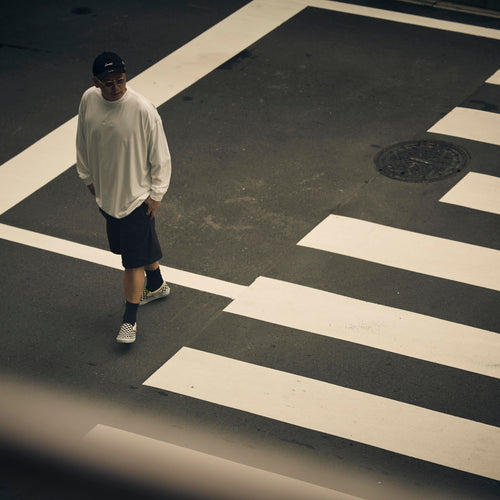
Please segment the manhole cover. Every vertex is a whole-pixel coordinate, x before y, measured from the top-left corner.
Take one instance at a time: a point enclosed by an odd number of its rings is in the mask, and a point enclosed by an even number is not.
[[[377,154],[374,161],[379,172],[389,178],[409,182],[430,182],[440,180],[460,172],[464,170],[469,156],[464,150],[454,145],[441,141],[432,141],[423,140],[399,143],[384,149]]]

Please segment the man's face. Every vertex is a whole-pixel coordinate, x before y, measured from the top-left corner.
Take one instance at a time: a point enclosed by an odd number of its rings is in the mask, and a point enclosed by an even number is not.
[[[126,91],[126,73],[110,73],[105,76],[100,80],[93,76],[93,80],[96,86],[101,90],[103,98],[109,101],[116,101],[124,95]]]

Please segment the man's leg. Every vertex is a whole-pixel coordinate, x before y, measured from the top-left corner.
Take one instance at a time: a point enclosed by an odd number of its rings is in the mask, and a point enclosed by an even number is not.
[[[116,340],[123,343],[134,343],[136,336],[136,324],[137,310],[142,296],[142,292],[144,284],[144,277],[145,267],[140,267],[136,268],[125,268],[123,281],[126,300],[126,305],[125,312],[123,316],[123,322]]]
[[[145,267],[139,267],[137,268],[125,269],[124,274],[124,289],[126,301],[130,303],[137,304],[140,302],[144,285]]]
[[[142,292],[144,284],[144,267],[125,269],[124,274],[124,288],[126,300],[126,307],[123,319],[123,323],[128,323],[132,325],[136,323],[137,310],[142,296]]]

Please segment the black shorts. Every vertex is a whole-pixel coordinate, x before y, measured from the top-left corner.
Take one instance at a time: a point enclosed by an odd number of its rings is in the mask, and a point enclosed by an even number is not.
[[[149,265],[161,259],[162,255],[161,249],[155,228],[155,219],[153,219],[147,214],[148,206],[144,203],[123,219],[114,218],[106,213],[101,209],[100,210],[106,220],[106,228],[110,250],[114,253],[122,255],[122,261],[123,267],[127,269],[141,267]]]

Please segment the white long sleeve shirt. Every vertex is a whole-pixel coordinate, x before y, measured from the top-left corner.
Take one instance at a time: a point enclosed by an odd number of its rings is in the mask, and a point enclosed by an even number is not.
[[[106,213],[116,218],[122,218],[128,215],[145,201],[149,196],[156,201],[161,201],[169,186],[171,174],[171,158],[161,119],[155,107],[145,98],[129,87],[124,95],[117,101],[108,101],[104,99],[99,89],[93,86],[84,93],[80,102],[76,143],[77,148],[77,161],[76,166],[79,177],[88,185],[94,184],[97,205]]]

